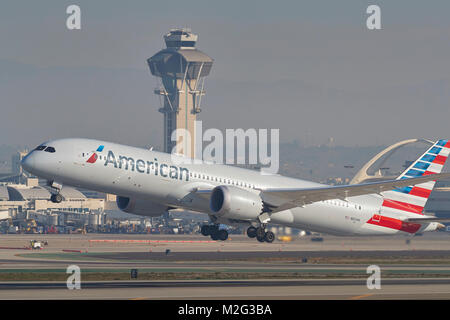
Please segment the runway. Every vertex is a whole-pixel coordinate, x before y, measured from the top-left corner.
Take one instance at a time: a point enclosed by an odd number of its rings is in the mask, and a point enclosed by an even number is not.
[[[348,238],[324,236],[324,242],[313,242],[308,238],[301,238],[289,243],[277,242],[270,244],[256,242],[243,236],[233,236],[229,242],[199,242],[202,236],[134,235],[0,235],[0,246],[22,248],[31,239],[40,239],[48,241],[49,245],[42,250],[0,249],[0,299],[221,299],[226,300],[249,299],[450,299],[450,238],[445,232],[413,238],[398,237]],[[67,278],[66,267],[75,264],[81,268],[81,290],[68,290],[65,282]],[[367,266],[375,264],[381,268],[381,290],[368,290],[366,283],[368,277]],[[130,280],[130,269],[139,269],[138,280]],[[91,239],[117,239],[117,242],[92,242]],[[80,252],[63,252],[68,249]]]
[[[178,288],[187,287],[191,288],[204,287],[264,287],[281,286],[285,287],[292,286],[298,287],[309,286],[366,286],[366,279],[316,279],[312,280],[308,279],[297,279],[277,280],[264,279],[260,280],[233,280],[185,281],[91,281],[83,282],[82,289],[98,289],[121,288]],[[0,282],[0,290],[23,289],[68,289],[65,282],[37,282]],[[384,279],[383,284],[392,286],[393,285],[450,285],[450,278],[444,278],[440,279],[432,278],[424,278],[420,279],[414,278],[395,278],[393,279]]]
[[[305,259],[322,258],[338,258],[342,259],[371,258],[373,259],[394,257],[398,259],[405,258],[421,258],[450,259],[450,250],[417,250],[413,251],[409,250],[398,250],[394,253],[391,251],[336,251],[330,251],[323,250],[319,251],[249,251],[209,252],[179,252],[168,254],[161,252],[118,252],[114,253],[97,255],[93,254],[89,257],[108,260],[111,259],[122,261],[146,261],[150,260],[155,261],[201,261],[210,260],[217,261],[236,260],[245,261],[264,260],[264,261]]]
[[[177,299],[224,300],[249,299],[253,300],[294,299],[349,299],[353,300],[366,299],[450,299],[450,278],[445,279],[384,279],[379,290],[368,290],[364,279],[294,280],[275,281],[271,280],[241,281],[147,281],[99,282],[88,282],[83,284],[81,290],[68,290],[65,283],[0,283],[0,299],[133,299]]]

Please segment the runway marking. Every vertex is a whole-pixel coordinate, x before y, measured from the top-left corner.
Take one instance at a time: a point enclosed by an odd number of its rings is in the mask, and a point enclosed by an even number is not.
[[[91,242],[112,243],[142,243],[146,244],[151,243],[217,243],[217,241],[207,240],[133,240],[119,239],[115,240],[111,239],[90,239],[92,240],[88,240],[90,245]],[[19,249],[21,248],[16,248]]]
[[[147,300],[150,298],[146,297],[138,297],[134,298],[129,299],[131,300]]]
[[[349,298],[349,300],[357,300],[368,297],[374,295],[372,294],[363,294],[365,295],[354,296]]]

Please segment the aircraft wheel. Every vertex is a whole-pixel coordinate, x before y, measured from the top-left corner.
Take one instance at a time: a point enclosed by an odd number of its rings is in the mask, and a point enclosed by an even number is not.
[[[263,235],[262,237],[258,235],[257,234],[256,239],[260,242],[265,242],[265,238]]]
[[[219,237],[218,232],[212,232],[210,235],[211,239],[217,241],[215,240],[219,240]]]
[[[50,200],[54,203],[60,203],[62,202],[62,198],[61,194],[57,193],[59,194],[54,194],[52,195]]]
[[[250,238],[255,238],[256,236],[256,231],[257,229],[255,227],[251,226],[247,229],[247,236]]]
[[[218,239],[222,241],[224,241],[228,239],[228,232],[226,230],[222,229],[223,230],[218,230],[217,235],[218,233]]]
[[[217,226],[209,226],[209,234],[212,240],[219,240],[219,230]]]
[[[264,237],[266,242],[271,243],[274,241],[275,237],[274,233],[270,231],[269,231],[265,233],[265,237]]]
[[[258,237],[264,239],[265,233],[265,232],[264,228],[260,227],[259,227],[257,228],[256,229],[256,237]]]
[[[258,240],[260,242],[264,242],[267,241],[263,238],[265,237],[256,236],[256,240]]]
[[[210,231],[210,226],[208,225],[203,225],[201,228],[201,234],[204,236],[209,236],[211,232]]]

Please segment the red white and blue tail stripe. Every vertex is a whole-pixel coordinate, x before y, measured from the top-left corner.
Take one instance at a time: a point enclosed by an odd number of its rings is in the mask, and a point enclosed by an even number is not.
[[[387,191],[381,193],[384,198],[382,206],[382,209],[394,210],[394,212],[403,213],[423,214],[423,209],[428,199],[435,184],[435,181],[430,181],[425,183]],[[397,179],[405,179],[418,177],[426,175],[441,173],[450,152],[450,140],[439,140],[430,148],[417,160],[400,175]]]

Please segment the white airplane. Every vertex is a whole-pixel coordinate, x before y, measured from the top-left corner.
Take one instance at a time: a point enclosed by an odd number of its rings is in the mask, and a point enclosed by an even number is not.
[[[60,191],[64,184],[118,195],[117,204],[122,211],[145,216],[157,216],[175,208],[179,208],[207,213],[212,223],[202,226],[202,234],[216,240],[225,240],[229,237],[227,231],[219,228],[219,224],[244,224],[247,228],[247,235],[261,242],[273,242],[274,234],[264,229],[268,223],[338,235],[363,235],[412,234],[436,230],[443,227],[436,217],[424,215],[423,209],[437,179],[450,177],[450,173],[440,173],[450,152],[450,141],[440,139],[395,180],[340,186],[332,186],[276,175],[264,175],[256,171],[230,166],[204,163],[179,165],[182,161],[180,156],[102,141],[87,139],[60,139],[46,142],[31,151],[21,162],[25,170],[47,180],[52,189],[51,201],[62,202]]]

